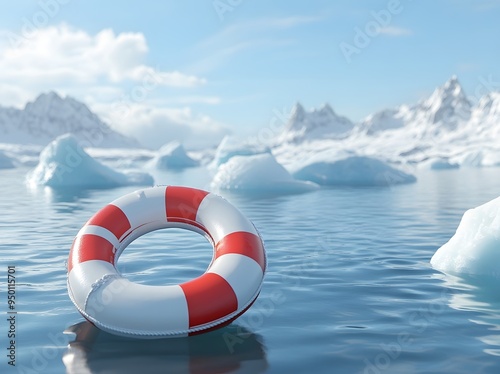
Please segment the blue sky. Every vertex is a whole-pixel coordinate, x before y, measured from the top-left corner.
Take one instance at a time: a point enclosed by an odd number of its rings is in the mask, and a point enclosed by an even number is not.
[[[417,102],[456,73],[469,96],[500,88],[500,0],[473,0],[305,1],[228,0],[140,1],[42,0],[9,2],[0,14],[0,105],[21,106],[41,92],[51,90],[82,100],[114,127],[137,137],[148,146],[156,147],[175,137],[192,144],[215,140],[228,129],[237,134],[250,134],[269,124],[276,112],[288,111],[297,100],[307,108],[317,107],[327,102],[339,113],[356,121],[375,111],[400,104]]]

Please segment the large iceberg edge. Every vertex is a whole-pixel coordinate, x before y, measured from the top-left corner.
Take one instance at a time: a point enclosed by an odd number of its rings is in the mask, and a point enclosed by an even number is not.
[[[500,196],[482,205],[465,212],[455,233],[450,240],[438,249],[430,260],[431,265],[436,269],[449,274],[456,275],[476,276],[500,278]]]
[[[57,138],[43,149],[40,155],[39,162],[35,169],[29,172],[26,177],[27,183],[31,185],[42,185],[57,188],[73,187],[78,188],[110,188],[129,185],[153,185],[154,181],[152,176],[148,174],[134,171],[126,172],[118,172],[103,164],[91,157],[80,145],[75,137],[70,134],[65,134]]]

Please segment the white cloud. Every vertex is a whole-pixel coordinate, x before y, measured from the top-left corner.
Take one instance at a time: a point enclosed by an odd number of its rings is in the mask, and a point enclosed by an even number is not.
[[[176,140],[183,142],[189,148],[199,148],[218,144],[224,135],[228,134],[229,130],[224,126],[208,116],[195,114],[189,107],[175,108],[161,108],[139,103],[129,103],[125,106],[121,105],[116,106],[100,105],[95,106],[96,111],[110,123],[116,124],[123,133],[134,137],[144,144],[155,149],[171,141]]]
[[[0,105],[4,106],[8,106],[15,107],[21,109],[28,100],[32,98],[24,89],[16,85],[3,83],[0,83]]]
[[[141,82],[145,76],[153,74],[157,84],[166,86],[179,87],[193,87],[206,83],[205,79],[175,71],[162,71],[158,68],[154,68],[143,63],[148,52],[148,48],[144,35],[140,33],[121,33],[117,35],[110,29],[105,29],[94,35],[63,24],[39,29],[27,38],[20,36],[14,38],[12,33],[2,32],[3,40],[0,56],[0,79],[5,82],[16,82],[25,86],[45,86],[49,83],[53,87],[61,83],[67,84],[94,84],[103,80],[111,84],[127,81]],[[6,44],[5,38],[11,42]]]
[[[181,73],[177,71],[167,72],[163,72],[157,69],[144,65],[140,65],[130,71],[128,77],[134,80],[139,82],[143,82],[150,77],[159,84],[174,87],[192,87],[207,83],[206,82],[206,79],[197,77],[192,75],[186,75]]]
[[[381,27],[378,29],[378,33],[383,35],[394,36],[405,36],[412,35],[413,33],[410,29],[394,26],[387,26],[385,27]]]
[[[192,90],[206,83],[206,79],[193,75],[188,75],[176,70],[165,71],[156,66],[150,66],[144,63],[149,52],[145,36],[141,33],[116,33],[109,28],[92,35],[65,24],[38,29],[25,37],[0,29],[0,105],[7,106],[23,107],[28,100],[32,100],[42,92],[54,90],[63,95],[69,95],[88,104],[102,119],[115,129],[125,134],[134,136],[145,146],[158,147],[173,139],[185,142],[187,146],[195,147],[217,143],[228,130],[222,125],[202,114],[195,114],[187,105],[204,103],[214,105],[220,102],[220,97],[184,93],[185,89]],[[184,106],[181,108],[168,108],[167,106]]]

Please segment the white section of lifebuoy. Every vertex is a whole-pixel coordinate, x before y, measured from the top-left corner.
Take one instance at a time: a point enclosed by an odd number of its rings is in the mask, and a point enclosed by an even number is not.
[[[133,331],[146,333],[150,331],[166,331],[180,329],[187,331],[189,327],[188,314],[188,307],[180,285],[156,286],[137,284],[123,278],[114,278],[91,294],[87,303],[86,309],[95,307],[94,317],[102,325],[116,328],[121,327],[123,333],[129,333]]]
[[[263,275],[261,267],[254,261],[248,257],[237,254],[229,254],[222,258],[216,259],[212,264],[207,272],[218,274],[230,284],[234,291],[238,299],[239,305],[252,297],[252,290],[259,287],[262,280]]]
[[[253,224],[228,202],[222,198],[204,191],[185,187],[168,186],[143,189],[124,196],[112,202],[95,214],[78,233],[73,243],[68,264],[68,289],[70,297],[82,315],[102,329],[115,334],[148,338],[182,336],[223,326],[241,315],[256,299],[260,291],[266,267],[265,251],[260,237]],[[178,285],[160,286],[141,285],[129,281],[117,271],[115,264],[122,252],[132,240],[150,231],[170,227],[178,227],[202,233],[211,241],[214,247],[213,260],[204,274],[196,279]]]
[[[90,291],[97,280],[104,279],[104,277],[116,274],[116,268],[110,263],[103,261],[93,260],[95,261],[88,261],[75,265],[68,275],[68,285],[71,285],[70,294],[74,303],[80,308],[84,309]]]
[[[215,243],[219,242],[222,238],[231,233],[236,232],[249,232],[258,235],[253,224],[242,215],[239,212],[236,208],[216,195],[210,194],[200,204],[196,218],[196,221],[203,225],[207,230],[209,232]],[[213,213],[217,211],[217,215]]]
[[[109,241],[116,248],[120,247],[120,243],[118,239],[108,230],[107,229],[100,226],[90,225],[85,225],[79,232],[77,235],[77,238],[87,234],[90,234],[98,236],[103,238]]]
[[[110,203],[121,209],[125,214],[129,220],[131,226],[136,228],[149,222],[160,222],[165,220],[165,207],[158,203],[164,198],[165,192],[161,189],[142,190],[126,195]]]

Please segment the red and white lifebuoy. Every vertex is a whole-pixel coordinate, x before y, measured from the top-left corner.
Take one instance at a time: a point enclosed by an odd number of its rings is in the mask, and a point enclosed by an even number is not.
[[[260,291],[266,267],[266,258],[263,243],[255,227],[239,210],[219,196],[197,189],[173,186],[143,189],[124,196],[114,201],[95,214],[81,229],[74,240],[68,260],[68,290],[71,299],[82,315],[101,329],[118,335],[151,338],[184,336],[224,326],[245,312],[256,299]],[[214,250],[212,261],[204,274],[196,279],[178,285],[158,286],[143,285],[131,282],[118,272],[115,265],[121,253],[132,241],[150,231],[174,227],[188,229],[203,234],[212,242]]]

